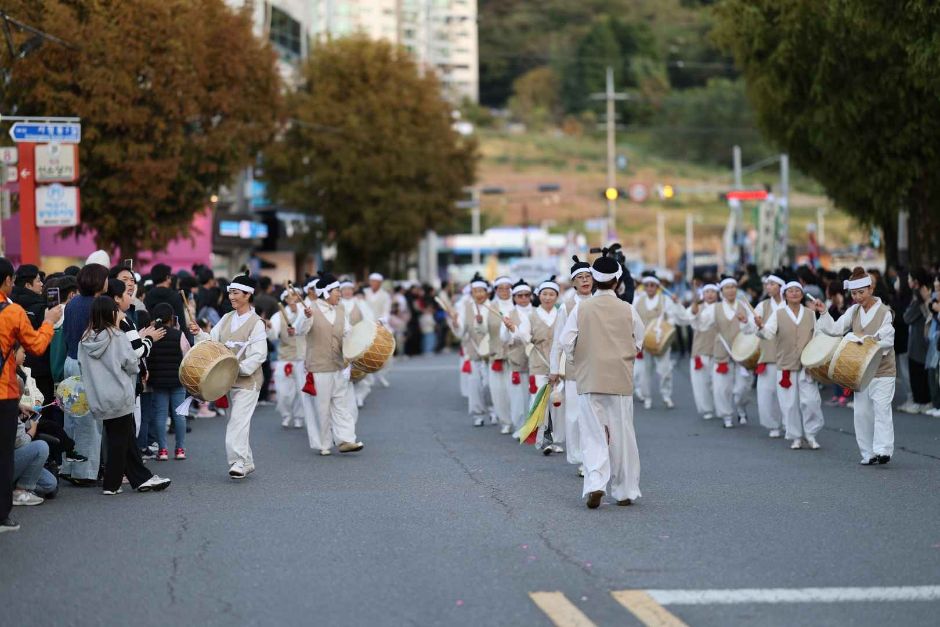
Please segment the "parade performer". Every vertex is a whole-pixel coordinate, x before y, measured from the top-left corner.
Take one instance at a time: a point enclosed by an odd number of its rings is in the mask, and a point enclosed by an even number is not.
[[[355,297],[355,283],[345,278],[340,284],[341,302],[349,325],[353,326],[364,320],[375,320],[373,310],[364,300]],[[358,409],[362,407],[372,388],[372,378],[367,376],[349,386],[353,392],[354,406],[350,411],[358,418]]]
[[[510,416],[513,432],[517,431],[525,421],[528,413],[532,392],[529,377],[529,361],[526,351],[526,343],[515,332],[521,324],[523,319],[528,319],[533,312],[531,287],[521,278],[512,288],[512,297],[516,307],[504,319],[504,324],[500,331],[500,339],[507,348],[507,361],[510,371],[509,399],[510,403]]]
[[[458,369],[461,395],[465,398],[469,398],[469,383],[471,376],[471,367],[465,346],[466,341],[458,337],[460,341],[460,359]],[[454,302],[453,311],[458,312],[464,309],[467,303],[472,302],[470,294],[471,288],[469,283],[463,287],[460,297]]]
[[[815,313],[803,305],[804,295],[802,284],[792,281],[784,285],[785,306],[777,309],[765,321],[759,314],[754,320],[760,337],[773,340],[776,360],[776,372],[774,381],[786,431],[786,438],[792,441],[790,449],[801,449],[804,441],[810,449],[820,449],[815,435],[822,429],[824,421],[818,384],[802,367],[801,356],[803,350],[813,337],[815,326]]]
[[[277,398],[277,411],[282,417],[281,427],[288,428],[293,422],[293,428],[304,428],[304,414],[302,389],[305,375],[303,363],[305,351],[305,338],[297,333],[297,329],[302,325],[304,318],[303,294],[301,290],[291,286],[280,294],[280,308],[272,317],[266,334],[271,342],[277,342],[277,360],[274,366],[273,376]]]
[[[500,425],[500,434],[512,434],[510,392],[511,372],[507,362],[508,352],[508,347],[501,337],[500,331],[503,326],[501,318],[510,315],[514,309],[514,305],[511,294],[512,288],[512,282],[509,277],[501,276],[494,281],[496,296],[491,305],[496,307],[501,315],[489,317],[490,368],[488,377],[489,387],[495,414]]]
[[[346,319],[344,308],[339,302],[341,297],[339,281],[331,274],[322,274],[316,284],[318,298],[312,307],[306,308],[304,325],[301,331],[306,337],[305,368],[307,372],[305,386],[305,417],[310,447],[324,456],[329,455],[335,442],[340,453],[356,452],[365,446],[355,438],[355,417],[350,410],[349,380],[343,355],[343,341],[351,328]]]
[[[577,304],[568,317],[561,335],[561,343],[566,353],[573,354],[581,413],[578,420],[585,471],[582,496],[587,498],[587,508],[598,508],[608,488],[618,505],[629,505],[641,495],[639,487],[640,462],[633,422],[633,367],[636,354],[643,344],[644,325],[632,305],[618,298],[615,290],[623,271],[618,262],[607,254],[611,251],[605,248],[593,264],[591,271],[597,290],[592,297]]]
[[[475,427],[481,427],[485,424],[487,412],[486,393],[488,370],[488,342],[489,330],[494,319],[498,325],[499,319],[488,309],[489,284],[477,273],[470,282],[470,298],[463,301],[456,311],[451,311],[449,320],[453,334],[460,339],[466,359],[463,369],[468,370],[468,411]]]
[[[231,399],[229,417],[226,427],[225,444],[230,477],[241,480],[256,469],[249,441],[251,420],[259,399],[259,392],[263,380],[261,366],[267,358],[266,325],[251,305],[257,285],[256,281],[246,273],[235,277],[227,288],[229,300],[234,310],[224,315],[207,335],[194,320],[189,323],[189,331],[198,342],[210,339],[224,344],[236,353],[239,363],[239,375],[229,395]]]
[[[591,265],[580,260],[577,256],[572,256],[573,264],[570,268],[570,280],[574,287],[575,295],[558,310],[558,319],[555,325],[555,333],[550,358],[551,371],[550,380],[553,386],[558,385],[562,378],[562,371],[564,371],[564,406],[565,438],[567,451],[566,455],[568,463],[579,465],[578,476],[583,476],[582,456],[580,442],[580,428],[578,424],[580,413],[577,384],[573,362],[573,354],[565,353],[561,341],[561,333],[571,312],[577,304],[591,297],[594,283],[591,271]]]
[[[705,312],[714,308],[719,296],[718,286],[714,284],[706,284],[701,289],[701,303],[697,297],[687,312],[693,332],[693,337],[690,360],[690,378],[697,411],[704,420],[711,420],[715,415],[714,395],[712,381],[714,344],[716,340],[717,328],[713,323],[707,328],[702,328],[702,319],[706,317]],[[710,312],[707,317],[712,320],[715,312]]]
[[[757,382],[756,388],[759,422],[767,430],[770,438],[780,438],[783,419],[779,398],[778,373],[776,354],[777,337],[771,336],[761,336],[759,362],[756,370]],[[781,297],[781,290],[786,281],[773,274],[769,274],[763,280],[763,287],[768,297],[756,306],[755,313],[763,320],[769,320],[777,310],[784,308],[786,304]]]
[[[538,286],[536,293],[539,299],[539,306],[532,311],[528,317],[523,317],[516,331],[516,337],[524,344],[531,344],[532,348],[529,359],[529,371],[536,390],[549,383],[550,368],[550,359],[554,342],[556,327],[560,319],[559,310],[556,306],[561,288],[553,276]],[[549,409],[549,418],[538,439],[545,455],[565,452],[561,445],[565,440],[565,405],[551,403]],[[555,386],[564,385],[560,380]]]
[[[874,295],[871,276],[861,267],[856,267],[848,280],[844,282],[844,288],[849,291],[854,303],[838,320],[834,321],[823,303],[818,300],[813,303],[814,310],[821,315],[816,324],[817,330],[828,335],[846,337],[853,341],[861,342],[864,337],[873,337],[882,351],[877,372],[869,384],[855,393],[854,406],[854,427],[862,465],[884,464],[889,462],[893,453],[894,439],[892,405],[895,389],[896,365],[895,366],[893,315],[889,307]]]
[[[384,276],[378,272],[369,274],[369,286],[363,290],[366,303],[372,312],[372,319],[387,325],[391,311],[392,298],[390,293],[383,288]],[[373,379],[377,379],[383,387],[390,387],[384,373],[390,370],[394,361],[394,355],[389,358],[383,369],[373,375],[369,375],[365,378],[370,379],[370,387]]]
[[[652,275],[642,277],[644,291],[636,295],[633,306],[646,329],[661,319],[675,326],[689,323],[685,311],[678,303],[678,297],[674,295],[668,296],[664,293],[659,279]],[[672,397],[673,384],[672,375],[674,365],[672,360],[671,349],[667,347],[663,354],[657,356],[649,355],[638,355],[639,365],[643,375],[639,377],[641,385],[641,394],[645,409],[652,409],[652,401],[654,373],[659,376],[659,390],[666,408],[674,408]]]

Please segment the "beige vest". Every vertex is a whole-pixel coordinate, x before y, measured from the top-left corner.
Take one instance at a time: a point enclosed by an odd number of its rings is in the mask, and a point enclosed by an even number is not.
[[[343,338],[345,327],[345,311],[341,304],[336,306],[334,323],[330,323],[315,303],[312,308],[313,314],[312,323],[307,336],[306,345],[305,367],[307,371],[314,373],[324,373],[342,371],[345,367],[345,361],[343,357]]]
[[[530,316],[531,337],[531,341],[533,345],[533,351],[530,357],[529,370],[531,374],[546,376],[550,374],[549,367],[542,358],[535,354],[536,349],[547,361],[550,357],[554,338],[555,327],[558,322],[558,318],[557,311],[555,320],[551,326],[547,325],[538,314],[535,309]]]
[[[641,296],[636,298],[637,303],[635,309],[639,317],[643,322],[645,327],[647,327],[663,314],[665,306],[665,295],[660,293],[656,307],[649,309],[649,301],[644,291]]]
[[[692,356],[698,356],[711,357],[714,351],[714,345],[716,341],[717,325],[712,325],[708,330],[702,331],[695,331],[693,335],[692,352]],[[714,308],[715,304],[710,305],[701,305],[701,307],[710,306]],[[702,312],[702,309],[699,309],[699,316]]]
[[[282,361],[294,361],[302,359],[302,338],[298,335],[291,336],[288,332],[288,322],[284,317],[283,313],[279,312],[282,318],[278,338],[278,359]]]
[[[588,393],[633,396],[633,371],[636,354],[633,323],[630,305],[611,295],[600,295],[581,302],[578,311],[578,335],[575,346],[574,357],[578,394]]]
[[[717,363],[724,363],[730,361],[730,355],[729,351],[740,331],[740,322],[735,315],[730,321],[726,318],[723,306],[721,300],[715,304],[715,312],[714,314],[716,333],[715,341],[713,347],[713,357]],[[738,301],[735,306],[735,314],[746,313],[742,304]]]
[[[525,343],[517,342],[507,349],[507,357],[511,370],[517,372],[528,372],[529,366],[528,359],[525,349]],[[521,316],[518,309],[514,309],[509,315],[510,320],[518,327],[521,322]]]
[[[801,305],[803,311],[799,326],[793,321],[787,312],[788,305],[776,311],[778,330],[776,336],[776,364],[780,370],[797,371],[802,368],[801,355],[804,348],[813,339],[815,324],[815,316],[813,311]]]
[[[860,337],[867,335],[874,336],[882,325],[887,315],[893,315],[887,306],[882,302],[879,307],[879,309],[867,326],[862,327],[861,320],[861,305],[857,306],[852,320],[852,332]],[[875,375],[875,378],[896,378],[895,350],[891,348],[882,355],[881,361]]]
[[[777,338],[767,339],[761,338],[760,343],[761,353],[759,359],[759,363],[777,363],[778,359],[777,354]],[[756,310],[764,321],[768,320],[770,316],[774,314],[772,299],[768,298],[760,303]]]
[[[502,318],[503,313],[498,315],[493,311],[489,311],[488,319],[489,341],[490,349],[491,353],[490,357],[494,360],[503,360],[508,358],[508,347],[504,344],[500,338],[500,330],[503,325]],[[500,309],[496,300],[490,302],[490,306],[496,309]]]
[[[231,332],[231,322],[237,313],[233,311],[225,314],[219,323],[219,341],[224,344],[230,341],[235,342],[247,342],[256,324],[261,319],[253,310],[248,318],[235,332]],[[247,376],[239,375],[233,387],[241,389],[260,389],[263,382],[262,368],[258,367],[252,374]],[[238,347],[232,350],[237,355],[242,347]],[[247,350],[246,348],[239,360],[241,362]]]
[[[488,328],[484,326],[479,326],[475,324],[476,308],[475,304],[472,300],[468,300],[465,304],[465,312],[464,319],[467,326],[462,343],[467,358],[472,361],[479,361],[481,358],[476,348],[488,334]],[[492,312],[488,312],[489,316],[493,317]]]

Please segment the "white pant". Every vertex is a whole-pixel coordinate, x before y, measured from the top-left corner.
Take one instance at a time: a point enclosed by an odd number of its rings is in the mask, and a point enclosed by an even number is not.
[[[463,368],[466,358],[462,357],[459,363],[458,371],[459,375],[460,390],[462,397],[469,397],[469,383],[471,375],[463,372]]]
[[[468,392],[467,396],[468,400],[468,412],[474,419],[479,418],[483,418],[487,413],[486,388],[487,362],[480,360],[478,361],[471,361],[471,372],[463,376],[467,377]]]
[[[352,385],[358,403],[364,403],[370,392],[372,387],[372,381],[368,375]]]
[[[783,424],[782,404],[777,395],[783,390],[778,384],[780,377],[776,364],[767,363],[765,373],[757,375],[757,400],[760,425],[768,429],[779,430]],[[794,372],[791,376],[795,378],[798,373]],[[794,385],[791,389],[796,389],[795,380]]]
[[[640,462],[633,422],[633,397],[627,396],[588,393],[580,396],[581,415],[579,421],[585,472],[582,497],[594,491],[606,491],[610,483],[610,495],[617,500],[635,499],[641,496],[639,486]]]
[[[565,403],[563,402],[559,407],[555,407],[549,397],[549,414],[551,418],[552,436],[552,443],[557,444],[564,443],[566,439],[565,426]],[[535,381],[537,390],[548,383],[548,375],[535,375]],[[555,388],[548,388],[547,392],[550,396]]]
[[[895,378],[882,377],[873,379],[867,387],[855,393],[854,403],[854,424],[857,442],[863,460],[868,460],[877,455],[892,455],[894,447],[893,418],[891,405],[895,390]]]
[[[712,368],[712,380],[716,413],[723,418],[732,418],[736,413],[739,417],[745,415],[750,394],[751,376],[747,370],[733,362],[728,362],[728,372],[724,374],[718,373],[716,369],[718,364],[714,364]]]
[[[695,369],[695,359],[694,356],[689,360],[690,376],[696,408],[699,414],[714,414],[715,410],[712,381],[713,362],[711,356],[700,356],[702,367],[698,370]]]
[[[635,361],[634,372],[634,395],[641,400],[645,400],[643,393],[646,385],[645,378],[646,380],[645,371],[646,369],[644,365],[646,361],[651,359],[650,355],[644,353],[642,358],[638,357]]]
[[[303,361],[276,361],[272,366],[274,370],[273,375],[277,400],[276,410],[285,419],[293,418],[300,419],[304,414],[302,394],[302,388],[305,382],[305,371]],[[292,366],[292,371],[290,375],[286,374],[285,367],[288,363]]]
[[[350,370],[348,367],[342,372],[343,376],[346,380],[346,392],[345,396],[346,400],[346,406],[353,421],[353,433],[358,422],[359,412],[356,393],[354,385],[350,379]]]
[[[355,420],[349,409],[349,383],[342,371],[323,373],[313,373],[316,396],[304,394],[305,420],[310,448],[317,450],[331,449],[334,443],[356,442]]]
[[[654,383],[654,374],[659,375],[659,391],[664,400],[672,400],[672,380],[673,362],[669,350],[662,355],[655,356],[645,353],[643,359],[639,361],[640,369],[644,371],[641,379],[642,393],[643,399],[652,399],[652,387]]]
[[[531,401],[531,395],[529,391],[529,380],[527,371],[519,372],[520,378],[520,384],[513,384],[510,379],[509,393],[510,405],[510,414],[513,430],[518,430],[524,423],[528,415]]]
[[[230,466],[237,461],[241,461],[247,466],[254,466],[252,453],[249,443],[250,423],[259,398],[259,390],[234,388],[229,393],[230,401],[229,417],[226,426],[225,441],[227,461]]]
[[[564,381],[564,390],[565,398],[564,402],[565,418],[566,458],[569,463],[580,465],[583,460],[581,441],[581,435],[579,422],[581,413],[580,398],[577,389],[577,382],[573,379]]]
[[[786,439],[793,440],[808,437],[814,437],[822,429],[824,422],[818,385],[804,370],[790,372],[791,387],[787,388],[779,386],[783,373],[778,373],[774,380],[777,384],[777,392],[786,430]]]
[[[512,425],[509,390],[511,373],[507,361],[503,360],[503,371],[494,371],[490,363],[488,379],[492,398],[494,410],[501,425]]]

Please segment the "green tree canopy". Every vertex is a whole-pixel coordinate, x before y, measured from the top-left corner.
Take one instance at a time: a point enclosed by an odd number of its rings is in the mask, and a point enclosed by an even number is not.
[[[382,269],[393,254],[410,252],[427,229],[444,230],[460,216],[454,204],[461,197],[463,187],[475,181],[476,141],[461,137],[452,127],[452,108],[442,97],[439,83],[430,72],[422,76],[408,53],[383,41],[373,41],[364,36],[353,36],[317,45],[303,70],[303,83],[288,98],[289,126],[265,154],[265,170],[272,198],[281,205],[322,217],[325,228],[336,232],[341,261],[360,274],[367,269]]]
[[[924,264],[936,257],[940,242],[940,141],[940,39],[937,34],[940,5],[929,0],[910,0],[900,3],[883,0],[805,0],[783,3],[773,0],[726,0],[716,8],[718,20],[717,38],[733,55],[746,76],[748,94],[756,111],[759,124],[773,140],[789,152],[795,165],[821,182],[830,196],[841,206],[866,223],[883,226],[888,244],[896,232],[897,212],[904,207],[911,212],[910,235],[912,262]]]
[[[47,44],[39,51],[12,64],[12,81],[0,96],[2,110],[22,115],[81,116],[84,134],[80,148],[82,220],[77,232],[96,231],[99,246],[119,246],[125,256],[134,256],[140,250],[161,250],[174,238],[188,234],[193,215],[205,208],[211,193],[230,180],[238,169],[250,163],[276,129],[280,84],[273,52],[253,36],[249,15],[233,13],[221,0],[153,0],[82,2],[60,0],[8,0],[3,8],[17,19],[75,44],[76,49]],[[1,48],[0,63],[11,64],[6,48]]]

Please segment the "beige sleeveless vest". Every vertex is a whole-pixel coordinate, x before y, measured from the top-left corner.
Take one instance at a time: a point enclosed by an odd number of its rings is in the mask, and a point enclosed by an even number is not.
[[[219,341],[224,344],[230,341],[235,342],[247,342],[256,324],[262,319],[253,311],[248,318],[235,332],[231,332],[231,321],[237,314],[233,311],[223,316],[219,323]],[[260,390],[263,380],[263,374],[260,366],[250,375],[246,376],[240,375],[236,380],[233,388]],[[237,355],[242,347],[238,347],[232,351]],[[244,358],[244,351],[239,362]]]
[[[551,326],[547,325],[538,314],[535,309],[530,316],[530,322],[532,343],[534,348],[529,361],[529,372],[534,375],[539,375],[546,376],[550,374],[548,365],[535,352],[537,349],[546,360],[550,359],[551,352],[554,338],[555,326],[558,322],[558,318],[557,311],[555,320]]]
[[[341,371],[345,368],[345,362],[343,356],[343,338],[345,326],[345,312],[341,304],[335,307],[335,319],[333,323],[329,322],[315,302],[312,308],[313,314],[313,322],[307,335],[306,344],[305,368],[310,372],[317,373],[325,373]]]
[[[576,341],[574,357],[578,394],[590,393],[632,396],[634,387],[633,372],[636,353],[631,306],[613,296],[601,295],[581,302],[578,309],[578,336]]]
[[[802,368],[801,355],[804,348],[813,339],[815,324],[815,316],[813,311],[801,305],[803,311],[799,326],[791,319],[786,310],[788,306],[776,311],[778,330],[776,336],[776,364],[780,370],[798,371]]]
[[[852,320],[852,332],[860,337],[865,335],[869,335],[873,336],[883,324],[886,315],[894,315],[885,304],[881,302],[879,309],[867,326],[862,327],[861,320],[861,305],[857,306]],[[877,371],[874,378],[896,378],[895,350],[892,348],[883,354]]]

